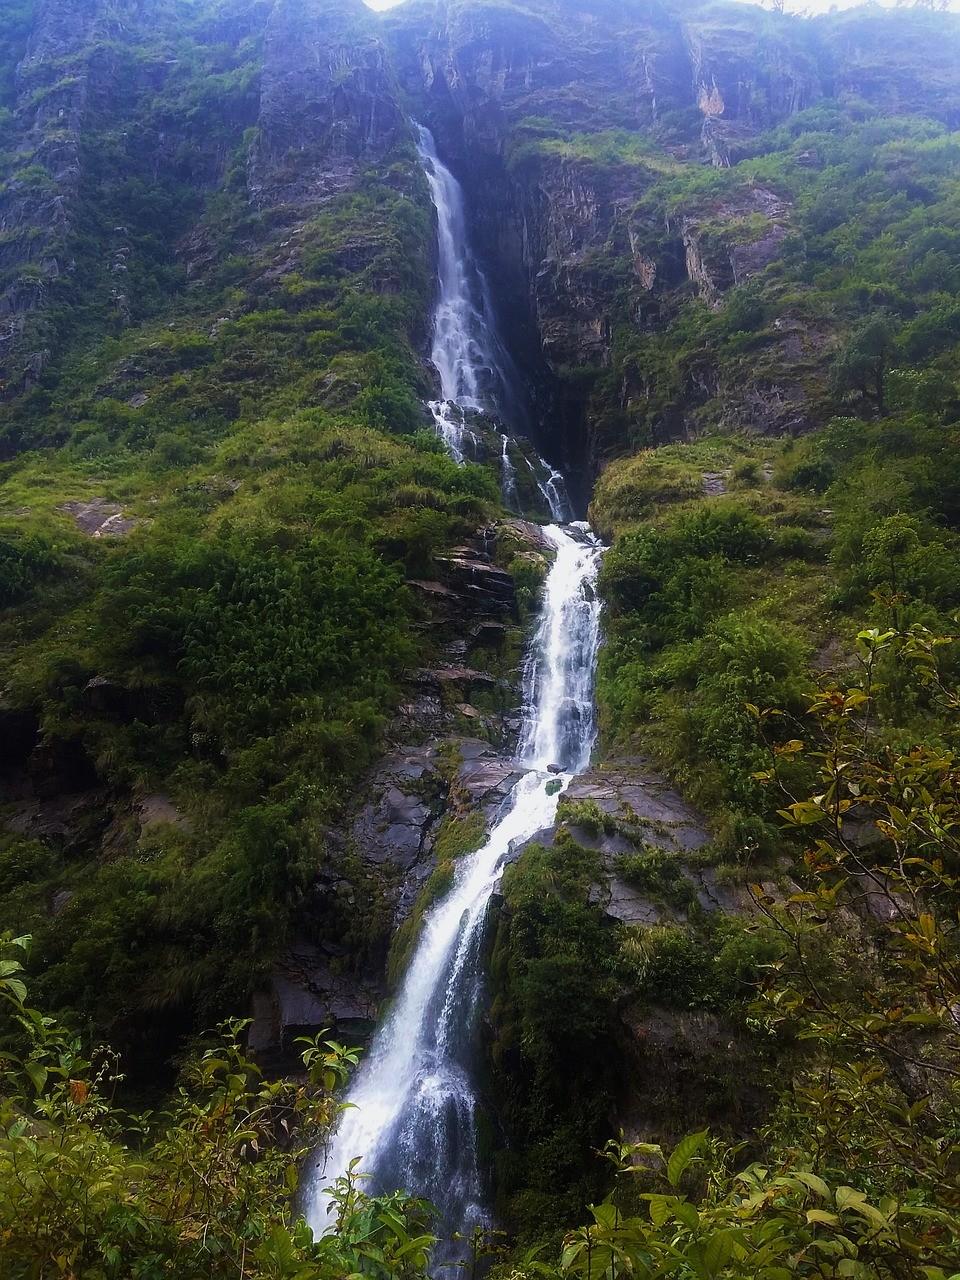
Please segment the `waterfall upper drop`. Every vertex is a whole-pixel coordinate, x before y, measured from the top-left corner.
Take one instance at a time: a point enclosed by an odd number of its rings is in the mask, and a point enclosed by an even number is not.
[[[542,530],[555,555],[545,580],[540,620],[523,673],[524,722],[516,757],[517,780],[482,848],[459,860],[453,886],[426,914],[417,946],[394,1002],[348,1092],[348,1104],[329,1149],[318,1161],[308,1216],[315,1232],[329,1227],[324,1190],[347,1172],[356,1157],[372,1192],[402,1189],[431,1201],[439,1210],[441,1236],[466,1235],[486,1222],[484,1180],[478,1163],[476,1133],[475,1034],[483,1003],[482,932],[488,905],[507,859],[525,843],[553,826],[562,789],[588,764],[594,741],[593,681],[601,611],[594,587],[603,547],[585,524],[562,525],[572,516],[560,473],[538,460],[543,476],[527,461],[555,522]],[[437,157],[431,134],[420,129],[420,152],[438,213],[438,292],[432,353],[444,398],[431,405],[437,426],[455,458],[464,460],[473,437],[464,414],[497,410],[506,421],[514,369],[498,337],[486,283],[468,248],[461,188]],[[506,501],[516,482],[509,435],[501,431],[501,460]],[[460,1249],[440,1247],[435,1261],[460,1261]]]
[[[496,337],[489,286],[469,250],[462,189],[452,173],[439,159],[433,137],[428,129],[417,125],[419,153],[437,215],[438,260],[438,294],[435,311],[431,359],[439,375],[441,398],[430,405],[440,432],[456,460],[464,461],[476,439],[464,422],[464,411],[488,411],[514,397],[509,359]]]
[[[477,456],[480,441],[468,422],[471,414],[495,412],[508,421],[515,435],[526,427],[526,414],[518,369],[498,334],[492,297],[488,283],[469,246],[462,187],[439,158],[432,133],[417,124],[418,150],[437,217],[437,263],[438,291],[434,317],[431,359],[439,378],[441,397],[429,404],[439,434],[458,463]],[[538,458],[541,475],[531,466],[535,483],[554,521],[562,524],[574,516],[561,473]],[[504,439],[500,462],[504,503],[513,511],[519,508],[515,470]]]

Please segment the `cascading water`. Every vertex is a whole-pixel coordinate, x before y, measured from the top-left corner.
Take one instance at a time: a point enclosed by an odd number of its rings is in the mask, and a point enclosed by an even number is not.
[[[484,1222],[482,1185],[474,1143],[476,1100],[471,1071],[474,1023],[480,1004],[479,934],[487,906],[509,853],[554,823],[560,792],[589,761],[594,739],[592,681],[599,627],[599,607],[593,587],[603,548],[585,526],[549,526],[543,531],[557,552],[545,583],[542,615],[525,675],[525,725],[517,765],[525,770],[482,848],[462,861],[452,890],[426,916],[418,944],[391,1013],[378,1032],[347,1096],[353,1108],[345,1112],[320,1175],[321,1185],[330,1185],[357,1155],[375,1190],[402,1187],[435,1203],[444,1227],[463,1233]],[[313,1227],[325,1225],[324,1207],[315,1206]]]
[[[509,452],[510,437],[504,431],[501,435],[502,448],[501,453],[501,484],[504,504],[508,510],[518,512],[520,507],[515,468]]]
[[[469,425],[468,414],[497,411],[517,430],[525,416],[518,372],[510,354],[498,336],[489,286],[471,251],[468,241],[462,187],[438,156],[431,132],[417,125],[419,153],[437,215],[438,237],[438,295],[435,310],[431,360],[439,375],[441,398],[429,404],[439,434],[458,463],[477,457],[479,438]],[[573,515],[561,473],[539,458],[540,473],[529,463],[538,488],[554,521],[567,522]],[[505,503],[512,510],[518,505],[515,473],[504,442],[501,479]]]
[[[561,791],[588,764],[594,741],[593,676],[599,633],[599,606],[594,587],[603,547],[585,524],[559,524],[571,515],[560,475],[547,468],[541,491],[557,521],[542,530],[556,554],[545,582],[541,616],[524,673],[524,722],[517,757],[518,780],[482,848],[460,861],[453,887],[425,916],[421,935],[389,1016],[380,1027],[346,1097],[350,1104],[316,1173],[309,1216],[315,1232],[328,1227],[325,1187],[331,1186],[357,1156],[372,1192],[401,1188],[432,1202],[440,1213],[440,1235],[465,1234],[486,1222],[484,1187],[476,1149],[477,1098],[473,1072],[476,1022],[482,1007],[482,927],[489,901],[511,852],[553,824]],[[465,457],[461,409],[483,408],[485,396],[508,386],[489,306],[476,306],[474,288],[482,278],[467,252],[461,190],[439,161],[430,134],[421,129],[421,154],[438,211],[440,282],[433,356],[445,398],[432,406],[437,425],[455,457]],[[434,1262],[459,1260],[459,1248],[440,1248]],[[510,463],[505,436],[503,456]]]
[[[438,287],[431,358],[439,376],[441,398],[429,404],[439,431],[457,462],[475,453],[476,437],[464,422],[465,413],[488,411],[506,399],[505,359],[492,325],[492,310],[487,284],[468,248],[462,192],[455,178],[440,160],[430,131],[418,125],[418,150],[438,217]]]

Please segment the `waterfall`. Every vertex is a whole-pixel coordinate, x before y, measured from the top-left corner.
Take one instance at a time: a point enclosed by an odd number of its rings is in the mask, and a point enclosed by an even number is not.
[[[520,508],[519,496],[517,486],[516,471],[509,453],[510,437],[504,431],[501,435],[502,448],[501,453],[501,487],[504,505],[511,511],[518,512]]]
[[[477,458],[479,438],[469,427],[466,415],[497,411],[507,418],[515,432],[525,427],[526,414],[517,366],[499,337],[489,285],[470,248],[466,227],[463,191],[453,174],[440,160],[430,131],[417,125],[418,150],[437,216],[437,260],[438,292],[434,320],[431,360],[439,377],[441,397],[429,405],[439,434],[457,462]],[[538,467],[530,466],[551,518],[558,523],[568,522],[573,514],[561,473],[539,458]],[[514,510],[519,505],[513,468],[504,438],[502,457],[502,486],[505,505]]]
[[[599,634],[599,604],[594,587],[603,547],[584,523],[568,523],[571,514],[561,475],[545,465],[541,492],[556,521],[542,530],[555,555],[544,584],[541,616],[523,673],[524,717],[516,759],[520,776],[480,850],[460,858],[452,887],[426,914],[416,948],[394,1002],[348,1091],[346,1111],[313,1177],[308,1217],[315,1232],[328,1228],[326,1188],[346,1172],[355,1156],[372,1192],[402,1188],[431,1202],[438,1208],[440,1235],[466,1235],[487,1222],[483,1176],[478,1164],[476,1134],[477,1100],[474,1072],[476,1022],[482,1010],[482,930],[487,908],[507,859],[526,842],[553,826],[562,789],[588,764],[594,741],[593,677]],[[468,250],[461,189],[439,160],[428,131],[420,129],[420,151],[438,213],[439,283],[433,351],[443,398],[431,406],[438,429],[457,459],[469,452],[462,411],[497,406],[496,395],[509,392],[511,370],[503,356],[483,278]],[[454,1246],[439,1246],[435,1262],[458,1262],[463,1253]],[[506,434],[502,454],[504,488],[513,477]]]
[[[462,188],[449,170],[440,162],[431,133],[418,125],[418,150],[437,214],[438,240],[437,268],[438,294],[435,309],[431,360],[439,375],[441,397],[429,405],[439,432],[456,460],[462,461],[475,451],[476,436],[465,425],[465,414],[492,410],[514,398],[513,367],[495,332],[489,287],[468,246]]]

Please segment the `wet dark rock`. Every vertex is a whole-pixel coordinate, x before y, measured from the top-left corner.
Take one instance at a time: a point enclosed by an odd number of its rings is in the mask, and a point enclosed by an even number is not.
[[[81,792],[89,792],[98,786],[99,780],[95,766],[79,739],[42,738],[35,747],[27,761],[26,770],[37,796],[56,798]]]
[[[39,728],[39,720],[35,711],[29,707],[19,707],[0,696],[0,741],[3,745],[3,749],[0,753],[0,776],[7,776],[23,768],[38,742]]]
[[[298,1059],[299,1049],[294,1042],[299,1035],[312,1036],[326,1030],[347,1039],[367,1038],[373,1029],[384,991],[378,977],[368,974],[358,975],[343,971],[337,967],[338,956],[303,940],[295,943],[274,970],[267,989],[256,993],[252,999],[251,1015],[253,1020],[248,1032],[248,1048],[257,1056],[275,1066],[293,1066]]]
[[[544,533],[541,526],[532,522],[518,518],[507,518],[499,521],[496,527],[496,536],[509,542],[517,542],[529,550],[548,557],[553,557],[554,547]]]
[[[680,221],[680,232],[685,254],[687,275],[705,301],[715,304],[728,289],[743,284],[774,261],[787,234],[791,210],[787,202],[766,188],[755,185],[737,199],[719,203],[712,211],[708,229],[699,217],[683,216]],[[735,231],[749,219],[764,224],[745,241]],[[730,226],[730,233],[724,233],[723,225]]]
[[[506,624],[487,619],[480,621],[473,629],[467,643],[468,648],[496,648],[503,644],[507,634]]]
[[[359,805],[348,833],[348,845],[366,865],[383,874],[398,922],[411,910],[419,891],[436,864],[434,841],[444,819],[462,817],[479,810],[489,826],[520,775],[514,760],[495,751],[487,741],[465,737],[449,737],[423,745],[395,749],[373,769],[360,790],[365,799]],[[451,761],[456,761],[455,771],[451,774]]]
[[[459,547],[449,554],[436,557],[436,562],[450,585],[470,607],[484,607],[497,611],[512,610],[515,606],[515,589],[513,579],[508,572],[492,563],[489,555],[472,547]]]
[[[72,269],[69,239],[76,227],[81,177],[80,136],[87,117],[90,89],[90,52],[88,42],[101,8],[101,0],[39,0],[26,53],[17,70],[14,115],[18,135],[16,149],[19,161],[0,188],[0,229],[6,232],[0,252],[0,266],[9,282],[0,294],[0,383],[19,391],[35,386],[50,358],[49,340],[54,333],[44,314],[51,299],[51,285]],[[43,181],[23,180],[19,168],[43,171]],[[71,74],[63,74],[69,62]]]
[[[757,1067],[756,1046],[751,1037],[714,1014],[699,1010],[676,1010],[639,1004],[622,1009],[624,1064],[622,1074],[623,1087],[616,1119],[631,1139],[665,1141],[670,1145],[689,1131],[690,1115],[699,1116],[704,1124],[720,1126],[724,1131],[747,1136],[755,1127],[770,1101]]]
[[[428,686],[443,686],[453,684],[461,685],[466,692],[478,686],[492,688],[498,681],[488,673],[463,666],[447,666],[421,671],[417,677],[419,682]]]
[[[251,200],[260,210],[269,207],[313,208],[334,196],[355,187],[365,166],[378,164],[398,142],[411,138],[406,116],[398,104],[395,81],[372,14],[360,0],[278,0],[271,12],[266,31],[258,139],[250,160],[248,182]]]
[[[49,795],[35,792],[32,798],[21,801],[11,806],[2,822],[3,828],[11,833],[40,841],[61,852],[76,853],[89,853],[97,850],[112,818],[109,794],[102,790],[83,791]]]
[[[119,719],[125,718],[129,713],[131,700],[130,693],[122,683],[104,676],[97,676],[90,679],[83,688],[82,697],[85,707],[95,715]]]
[[[487,742],[462,739],[457,742],[462,758],[457,774],[457,782],[472,803],[482,809],[490,821],[521,776],[521,771],[513,758],[504,756],[491,749]]]
[[[428,837],[441,812],[445,785],[438,771],[435,745],[397,750],[384,758],[370,776],[364,789],[370,798],[360,810],[351,828],[351,840],[362,859],[373,864],[391,863],[406,872],[428,861],[430,850]]]
[[[616,875],[611,875],[603,884],[593,886],[589,899],[600,907],[609,918],[627,926],[648,925],[659,923],[663,914],[662,910],[641,892]]]
[[[60,890],[53,895],[51,906],[51,914],[55,917],[60,915],[70,904],[76,895],[71,891],[67,890]]]

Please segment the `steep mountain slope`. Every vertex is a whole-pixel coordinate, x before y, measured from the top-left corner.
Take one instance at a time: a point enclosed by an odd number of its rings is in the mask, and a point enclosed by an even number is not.
[[[459,468],[443,453],[424,407],[436,383],[427,359],[435,233],[412,122],[428,124],[466,192],[473,237],[530,404],[531,432],[610,546],[600,580],[606,631],[599,676],[600,759],[563,802],[557,826],[509,869],[489,925],[490,1009],[484,1032],[490,1129],[481,1136],[499,1220],[514,1237],[542,1241],[578,1222],[611,1182],[597,1151],[620,1128],[641,1144],[616,1167],[657,1163],[645,1146],[706,1125],[746,1149],[717,1151],[701,1213],[723,1242],[757,1226],[756,1252],[711,1264],[690,1245],[688,1275],[804,1274],[821,1227],[839,1275],[941,1278],[956,1261],[956,675],[955,612],[960,605],[960,19],[926,9],[863,8],[810,20],[731,2],[414,0],[380,16],[356,0],[24,0],[0,18],[0,724],[3,734],[0,926],[35,935],[29,975],[38,1000],[111,1036],[137,1089],[162,1085],[184,1040],[217,1017],[253,1009],[252,1047],[272,1066],[288,1060],[294,1035],[336,1021],[345,1036],[367,1031],[427,909],[509,789],[523,650],[547,557],[533,484],[504,511],[500,436],[481,422],[478,459]],[[751,1156],[829,1182],[829,1209],[814,1184],[752,1187],[749,1213],[732,1178]],[[837,1243],[844,1187],[868,1198],[877,1239]],[[648,1170],[614,1209],[636,1220],[637,1194],[680,1194]],[[779,1206],[792,1224],[765,1262],[762,1216]],[[652,1226],[691,1232],[689,1213],[658,1202]],[[887,1203],[918,1211],[906,1227]]]

